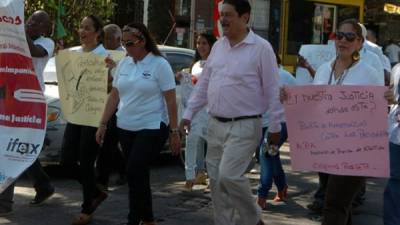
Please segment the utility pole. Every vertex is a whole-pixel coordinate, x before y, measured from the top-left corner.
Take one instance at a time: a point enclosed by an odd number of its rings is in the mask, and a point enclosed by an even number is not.
[[[195,32],[196,28],[195,28],[196,10],[196,2],[195,0],[191,0],[191,4],[190,8],[191,10],[190,18],[189,39],[189,47],[190,49],[194,49],[194,44]]]
[[[147,26],[148,24],[148,14],[149,0],[143,0],[143,24]]]

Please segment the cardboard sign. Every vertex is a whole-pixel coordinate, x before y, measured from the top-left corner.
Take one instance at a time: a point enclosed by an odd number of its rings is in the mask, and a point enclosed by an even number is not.
[[[378,86],[347,86],[311,85],[313,86],[286,87],[290,97],[288,101],[284,103],[291,152],[292,166],[294,170],[308,170],[343,175],[379,177],[389,177],[389,163],[387,123],[387,103],[383,96],[387,88]]]
[[[333,59],[336,55],[336,53],[335,46],[331,44],[329,45],[313,45],[309,44],[311,45],[302,45],[299,51],[299,54],[305,58],[309,63],[315,71],[320,67],[323,63],[328,62]],[[299,67],[296,71],[296,80],[298,84],[311,84],[313,80],[313,79],[307,70],[303,68]]]
[[[2,0],[0,3],[0,13],[1,17],[0,22],[0,193],[4,191],[21,173],[35,161],[42,149],[46,126],[46,101],[34,71],[32,60],[27,42],[25,38],[24,21],[24,1],[20,0]]]
[[[64,117],[67,121],[76,124],[97,127],[99,123],[104,110],[108,95],[107,94],[107,84],[108,70],[104,61],[105,57],[93,54],[94,53],[82,53],[66,50],[62,50],[56,57],[56,67],[58,84],[62,110]],[[122,51],[109,51],[110,54],[115,61],[119,61],[126,53]]]

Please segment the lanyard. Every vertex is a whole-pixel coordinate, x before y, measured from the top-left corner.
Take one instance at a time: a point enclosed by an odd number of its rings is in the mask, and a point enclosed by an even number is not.
[[[339,78],[337,82],[336,81],[335,85],[341,85],[343,82],[348,73],[350,68],[354,65],[355,62],[357,62],[357,61],[353,61],[349,67],[345,70]],[[331,84],[331,83],[334,78],[333,79],[336,64],[337,60],[337,58],[336,58],[332,67],[331,74],[330,72],[330,77],[328,83],[330,86]]]

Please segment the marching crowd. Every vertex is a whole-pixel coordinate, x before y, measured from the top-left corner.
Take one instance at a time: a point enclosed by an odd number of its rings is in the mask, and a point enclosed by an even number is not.
[[[70,176],[81,183],[83,196],[80,214],[71,223],[75,225],[89,224],[96,210],[108,196],[106,190],[111,170],[111,159],[119,160],[119,184],[128,183],[129,191],[128,195],[129,205],[128,225],[154,225],[150,176],[150,164],[168,140],[173,154],[180,154],[182,135],[186,135],[185,186],[190,191],[195,184],[207,184],[208,177],[214,212],[214,224],[219,225],[264,225],[260,212],[267,207],[268,194],[274,182],[278,191],[273,201],[286,201],[288,185],[280,158],[279,149],[288,138],[288,133],[282,104],[289,97],[287,86],[296,85],[296,79],[280,65],[280,60],[268,42],[248,28],[251,8],[247,0],[225,0],[220,11],[220,20],[224,35],[218,40],[210,34],[202,33],[197,36],[195,58],[188,71],[174,74],[167,60],[163,57],[145,25],[138,23],[127,24],[121,29],[115,24],[104,26],[98,17],[90,15],[83,18],[79,27],[80,47],[74,50],[104,56],[108,71],[109,93],[105,108],[98,127],[79,125],[68,122],[64,134],[61,163]],[[384,196],[384,225],[400,225],[400,144],[398,103],[399,93],[400,66],[395,65],[398,60],[398,51],[389,61],[378,46],[367,40],[369,34],[363,25],[352,19],[346,19],[339,24],[335,37],[336,57],[318,68],[312,68],[305,58],[300,56],[298,65],[307,69],[312,76],[314,85],[361,85],[390,86],[383,96],[391,106],[389,116],[390,162],[391,176],[387,184]],[[352,206],[362,203],[366,177],[348,176],[319,173],[319,188],[315,195],[315,201],[307,207],[321,213],[323,225],[351,225]],[[44,90],[43,71],[49,57],[53,56],[54,42],[47,35],[51,24],[48,14],[43,11],[37,11],[26,21],[26,35],[36,72]],[[51,197],[55,190],[48,177],[43,171],[38,160],[25,171],[32,179],[36,195],[30,204],[39,204]],[[257,199],[254,200],[249,181],[244,175],[256,151],[261,170]],[[14,184],[0,195],[0,213],[3,217],[12,210]],[[183,118],[178,118],[175,88],[177,80],[181,86],[181,104],[184,109]],[[126,51],[126,57],[115,63],[107,54],[107,50]],[[235,212],[239,213],[239,224],[235,220]],[[117,147],[119,143],[122,149],[122,153]]]

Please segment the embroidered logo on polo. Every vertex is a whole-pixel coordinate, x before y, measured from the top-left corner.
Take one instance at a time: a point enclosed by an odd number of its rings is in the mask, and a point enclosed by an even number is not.
[[[145,71],[142,73],[142,77],[145,79],[150,79],[152,75],[151,74],[149,71]]]

